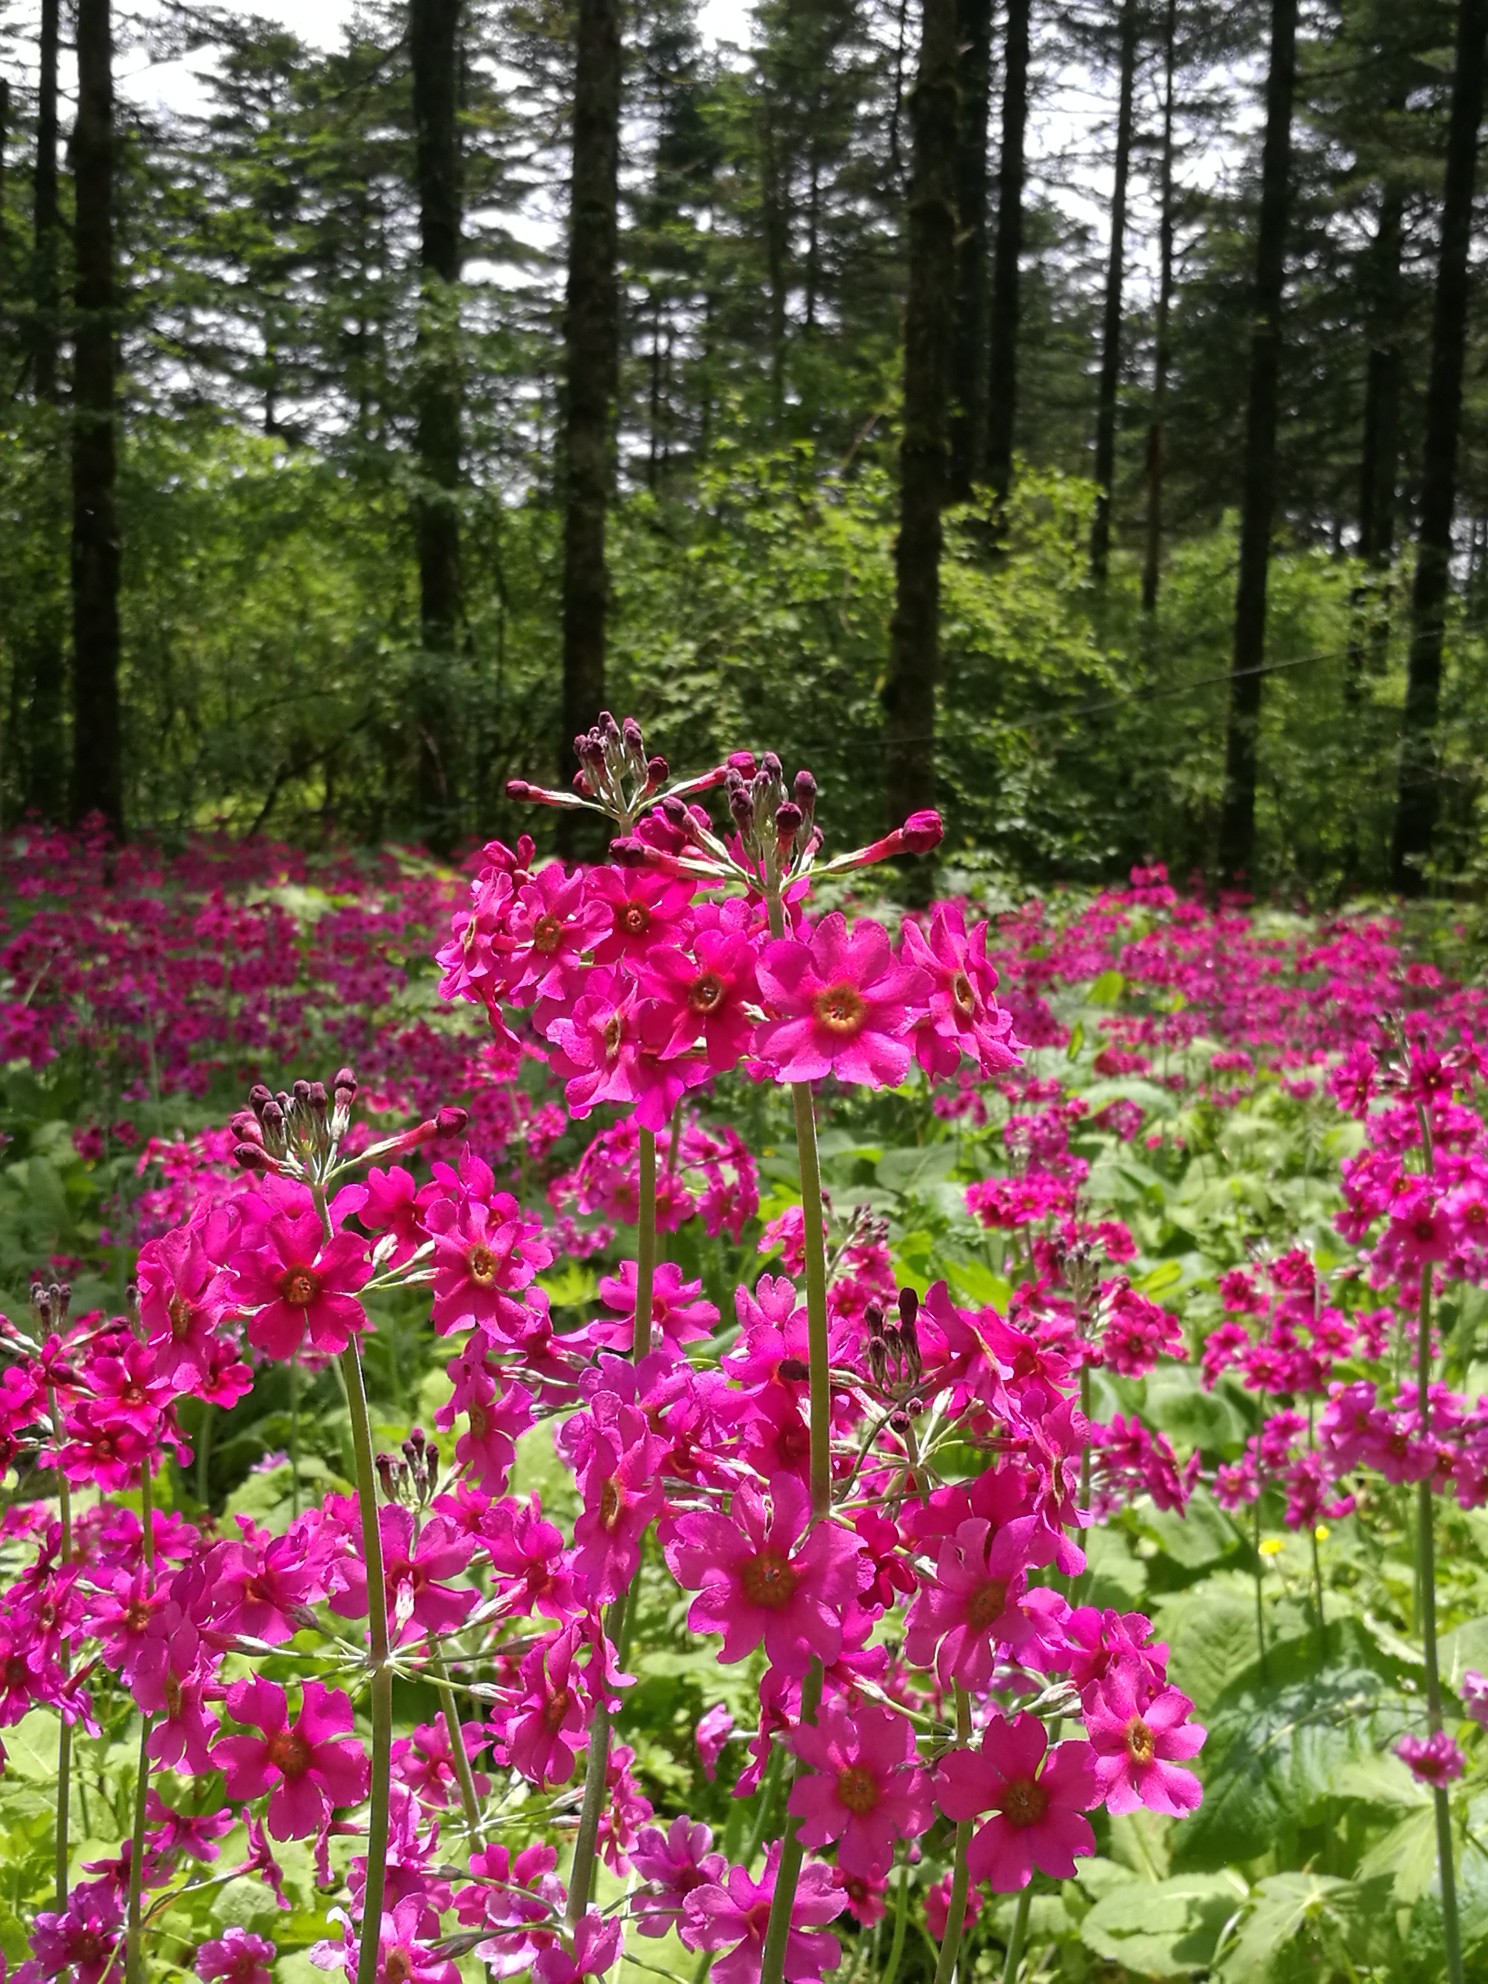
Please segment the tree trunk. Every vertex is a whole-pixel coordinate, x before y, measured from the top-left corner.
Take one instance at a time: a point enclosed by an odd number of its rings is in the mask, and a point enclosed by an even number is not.
[[[1110,247],[1104,302],[1101,363],[1098,388],[1095,469],[1097,496],[1091,539],[1091,576],[1098,586],[1106,580],[1109,563],[1120,369],[1126,212],[1132,138],[1134,85],[1138,35],[1136,0],[1121,0],[1119,101],[1115,151]]]
[[[1274,504],[1286,230],[1290,200],[1290,154],[1298,0],[1273,0],[1253,312],[1239,555],[1219,858],[1221,875],[1229,886],[1253,877],[1258,739],[1262,698],[1268,568]]]
[[[912,103],[913,156],[908,221],[908,283],[905,334],[903,427],[900,452],[901,520],[895,548],[896,594],[884,691],[886,793],[891,826],[910,813],[934,805],[936,688],[939,669],[939,570],[942,508],[947,485],[949,389],[953,349],[956,270],[957,37],[955,0],[924,0],[919,65]]]
[[[987,171],[992,0],[958,0],[960,107],[956,183],[958,229],[957,282],[950,432],[950,500],[966,503],[983,472],[986,431]]]
[[[1019,289],[1022,246],[1031,0],[1008,0],[998,188],[997,228],[993,261],[987,459],[988,480],[1000,505],[1011,489],[1020,315]]]
[[[57,406],[59,331],[58,264],[61,220],[58,185],[58,65],[60,0],[42,0],[38,40],[38,97],[33,192],[33,242],[28,357],[37,405],[54,410]],[[53,571],[50,563],[23,654],[18,659],[26,705],[22,791],[24,809],[50,822],[65,812],[64,721],[67,693],[65,649],[65,585],[59,564]],[[61,474],[49,463],[38,491],[33,523],[43,540],[59,541],[66,526]]]
[[[1383,189],[1376,237],[1370,252],[1368,344],[1360,467],[1358,556],[1377,569],[1388,564],[1394,548],[1394,516],[1398,468],[1402,367],[1400,332],[1404,194],[1400,183],[1391,181]]]
[[[1435,293],[1422,471],[1417,560],[1411,604],[1412,638],[1402,732],[1398,795],[1392,852],[1394,886],[1409,895],[1424,893],[1438,809],[1439,750],[1437,738],[1469,292],[1469,256],[1478,133],[1483,113],[1485,33],[1488,28],[1488,0],[1459,0],[1453,89],[1447,147],[1439,265]]]
[[[772,405],[777,421],[783,413],[786,351],[789,242],[788,193],[781,170],[775,125],[768,97],[760,105],[760,142],[762,227],[768,297],[768,336]]]
[[[74,823],[100,813],[115,836],[123,835],[122,746],[119,689],[120,641],[119,600],[120,556],[116,514],[115,301],[113,221],[114,140],[110,0],[80,0],[77,9],[77,111],[72,137],[75,214],[75,330],[72,447],[73,769],[71,807]]]
[[[1165,425],[1171,354],[1170,325],[1174,256],[1173,141],[1177,0],[1167,0],[1163,36],[1164,87],[1162,140],[1159,173],[1159,282],[1155,317],[1153,386],[1146,460],[1146,519],[1141,608],[1150,618],[1156,611],[1160,584],[1162,537],[1162,502],[1166,444]]]
[[[613,420],[618,381],[617,188],[621,78],[620,0],[578,0],[566,337],[566,394],[564,448],[566,491],[563,597],[563,695],[559,763],[561,783],[567,784],[575,768],[572,739],[593,725],[605,701],[607,580],[606,515],[612,482]],[[559,813],[560,845],[571,851],[577,814]]]
[[[448,851],[459,820],[458,731],[454,678],[461,609],[461,549],[458,493],[461,475],[461,378],[459,284],[462,267],[462,180],[458,117],[462,0],[410,0],[409,31],[420,226],[421,295],[415,358],[415,400],[419,485],[415,506],[420,582],[420,653],[413,711],[418,733],[417,801],[421,828],[435,850]]]

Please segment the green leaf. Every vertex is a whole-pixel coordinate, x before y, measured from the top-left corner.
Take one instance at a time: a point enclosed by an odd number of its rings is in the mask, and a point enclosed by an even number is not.
[[[1119,1004],[1126,982],[1122,973],[1114,968],[1103,973],[1092,982],[1085,995],[1087,1003],[1098,1006],[1114,1006]]]
[[[1267,1877],[1254,1890],[1236,1941],[1228,1948],[1216,1974],[1226,1984],[1262,1984],[1275,1973],[1276,1958],[1305,1931],[1311,1940],[1322,1925],[1348,1931],[1352,1912],[1361,1900],[1357,1889],[1347,1880],[1308,1872],[1289,1872]]]
[[[1143,1512],[1142,1526],[1159,1544],[1165,1555],[1175,1563],[1187,1569],[1199,1569],[1215,1563],[1234,1552],[1238,1545],[1234,1528],[1206,1491],[1198,1490],[1181,1512],[1152,1509]]]
[[[1212,1964],[1221,1934],[1246,1898],[1246,1885],[1238,1873],[1173,1877],[1153,1883],[1133,1882],[1101,1897],[1082,1921],[1080,1934],[1087,1947],[1098,1957],[1118,1964],[1134,1975],[1160,1979],[1185,1977]]]
[[[878,1183],[887,1190],[905,1194],[929,1184],[946,1180],[955,1168],[958,1158],[958,1148],[955,1142],[948,1140],[923,1146],[886,1150],[877,1164],[875,1174]]]

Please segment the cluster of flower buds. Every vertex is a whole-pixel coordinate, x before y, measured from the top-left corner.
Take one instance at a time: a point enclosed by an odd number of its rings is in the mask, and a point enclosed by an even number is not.
[[[416,1426],[397,1454],[382,1452],[375,1458],[379,1482],[388,1503],[401,1503],[417,1510],[426,1509],[437,1493],[440,1469],[440,1451],[437,1444],[428,1440],[421,1428]]]
[[[914,1289],[908,1287],[898,1290],[898,1324],[887,1321],[882,1305],[875,1301],[868,1302],[863,1316],[866,1332],[864,1352],[870,1378],[876,1390],[885,1396],[900,1397],[919,1385],[923,1368],[916,1323],[920,1299]]]
[[[599,813],[628,834],[645,808],[661,804],[667,798],[681,799],[722,783],[725,772],[722,766],[699,777],[667,785],[670,775],[666,758],[648,754],[640,725],[631,717],[618,724],[611,712],[603,711],[596,726],[573,741],[580,768],[569,791],[542,787],[520,779],[507,780],[508,797],[555,808]]]
[[[275,1093],[260,1082],[249,1091],[249,1108],[233,1117],[230,1127],[238,1139],[233,1156],[242,1169],[253,1171],[277,1170],[287,1175],[320,1178],[334,1160],[336,1149],[348,1126],[358,1084],[351,1070],[343,1067],[336,1075],[329,1095],[325,1083],[298,1079],[291,1090]]]

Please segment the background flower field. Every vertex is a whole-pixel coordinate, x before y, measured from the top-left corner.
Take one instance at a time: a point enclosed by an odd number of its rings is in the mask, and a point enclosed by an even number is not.
[[[1100,1357],[1087,1379],[1094,1435],[1083,1605],[1148,1615],[1208,1740],[1195,1760],[1204,1803],[1180,1822],[1143,1808],[1096,1814],[1097,1850],[1070,1881],[1036,1880],[1026,1939],[1028,1978],[1431,1979],[1445,1976],[1432,1766],[1402,1759],[1429,1734],[1412,1484],[1430,1481],[1436,1521],[1436,1594],[1462,1938],[1470,1965],[1488,1950],[1488,1756],[1474,1677],[1488,1662],[1488,1419],[1481,1411],[1488,1217],[1477,1204],[1485,1016],[1479,931],[1461,918],[1213,909],[1179,897],[1155,869],[1117,890],[987,903],[1002,1003],[1026,1051],[1008,1074],[866,1092],[829,1079],[816,1085],[838,1325],[904,1286],[1002,1317],[1060,1354],[1071,1346],[1070,1291],[1089,1272]],[[535,1034],[504,1043],[469,1005],[441,1001],[434,955],[469,896],[469,879],[409,854],[312,858],[270,844],[197,842],[171,857],[32,832],[7,842],[0,947],[0,1298],[13,1329],[32,1329],[31,1280],[70,1282],[72,1314],[124,1312],[138,1246],[178,1224],[194,1201],[246,1191],[228,1124],[250,1083],[357,1068],[362,1143],[451,1106],[469,1112],[463,1136],[543,1227],[554,1257],[540,1278],[559,1327],[623,1316],[634,1300],[635,1131],[620,1111],[572,1121]],[[720,1356],[738,1340],[734,1285],[802,1270],[798,1158],[785,1090],[735,1072],[687,1094],[660,1141],[658,1300],[691,1307]],[[643,1558],[627,1631],[639,1648],[623,1718],[636,1786],[659,1812],[685,1811],[737,1860],[760,1812],[731,1794],[760,1713],[761,1655],[722,1667],[654,1553]],[[282,1534],[308,1501],[353,1487],[352,1424],[331,1375],[268,1362],[242,1402],[187,1400],[156,1503],[229,1532],[240,1517]],[[235,1926],[277,1944],[276,1978],[310,1978],[339,1881],[298,1840],[276,1847],[288,1909],[258,1880],[212,1883],[245,1856],[239,1828],[186,1878],[154,1975]],[[0,1798],[0,1946],[14,1967],[51,1892],[56,1717],[29,1706],[8,1669]],[[947,1840],[934,1831],[835,1922],[844,1979],[930,1979],[946,1914]],[[363,1350],[376,1444],[392,1451],[448,1407],[452,1388],[421,1303],[407,1290],[385,1296]],[[129,1701],[99,1694],[99,1728],[75,1746],[83,1863],[117,1861],[137,1790]],[[1429,1434],[1412,1418],[1409,1337],[1422,1265],[1438,1274],[1439,1392]],[[566,1526],[578,1511],[573,1481],[541,1425],[520,1440],[511,1486]],[[1014,1899],[974,1890],[960,1975],[1001,1976]],[[11,1438],[5,1583],[28,1563],[44,1479]],[[698,1959],[671,1935],[629,1946],[618,1975],[693,1977]],[[1423,1222],[1408,1124],[1424,1113],[1442,1184]],[[398,1728],[434,1726],[438,1703],[398,1681]],[[545,1837],[571,1837],[576,1793],[555,1799]],[[296,1676],[288,1647],[260,1663],[270,1681]],[[813,912],[865,899],[823,884]],[[0,1619],[17,1657],[13,1594]],[[602,1905],[625,1885],[602,1873]]]

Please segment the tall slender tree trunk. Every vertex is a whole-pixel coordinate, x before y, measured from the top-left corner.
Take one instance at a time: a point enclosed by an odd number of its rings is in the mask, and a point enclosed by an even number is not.
[[[1141,608],[1150,619],[1156,612],[1161,577],[1163,484],[1165,467],[1167,401],[1171,355],[1170,313],[1173,290],[1174,246],[1173,149],[1177,0],[1167,0],[1163,31],[1163,120],[1159,172],[1159,279],[1154,332],[1154,373],[1146,458],[1146,512]]]
[[[768,350],[773,410],[777,421],[783,412],[785,386],[789,242],[790,224],[788,199],[771,105],[767,96],[759,105],[762,225],[768,296]]]
[[[119,544],[116,508],[116,349],[113,217],[115,148],[110,0],[77,0],[77,111],[72,137],[75,214],[75,330],[72,439],[73,761],[71,809],[74,822],[98,812],[117,837],[124,831],[120,694]]]
[[[605,700],[607,592],[606,523],[613,478],[613,423],[618,386],[617,191],[621,78],[620,0],[578,0],[566,329],[565,484],[562,731],[557,759],[564,784],[575,770],[573,738],[593,725]],[[573,851],[578,814],[559,813],[560,846]]]
[[[950,498],[955,503],[967,502],[984,469],[986,432],[987,224],[987,158],[990,97],[992,0],[958,0],[960,107],[956,181],[958,231],[955,330],[950,427]]]
[[[1290,202],[1291,120],[1295,78],[1295,46],[1298,0],[1273,0],[1253,310],[1239,557],[1219,852],[1220,873],[1228,885],[1253,878],[1258,742],[1262,699],[1268,571],[1274,504],[1286,234]]]
[[[1417,557],[1411,605],[1411,647],[1402,733],[1398,796],[1392,850],[1392,873],[1395,886],[1409,895],[1424,893],[1439,805],[1439,711],[1469,293],[1469,257],[1478,135],[1483,113],[1485,34],[1488,30],[1488,0],[1458,0],[1455,69],[1448,137],[1423,455]]]
[[[45,546],[60,543],[65,526],[63,479],[55,462],[49,462],[41,479],[33,518],[47,566],[21,663],[26,706],[22,792],[24,809],[52,822],[65,812],[66,590],[60,559],[54,571]],[[61,443],[56,433],[59,365],[59,268],[61,220],[58,181],[58,69],[60,0],[42,0],[38,39],[38,97],[33,190],[33,241],[28,355],[35,400],[52,428],[52,441]]]
[[[1007,10],[998,184],[997,223],[993,262],[988,404],[987,477],[999,503],[1004,503],[1011,489],[1020,322],[1020,269],[1022,249],[1031,0],[1007,0]]]
[[[900,449],[901,517],[895,549],[896,601],[891,624],[889,662],[884,688],[886,793],[891,824],[934,803],[936,702],[939,661],[941,514],[947,488],[949,391],[953,350],[956,273],[957,34],[955,0],[923,0],[919,67],[911,105],[913,152],[908,222],[908,286],[905,332],[903,429]]]
[[[1119,93],[1111,216],[1111,234],[1104,302],[1101,361],[1098,389],[1095,458],[1096,504],[1091,537],[1091,575],[1097,585],[1105,582],[1109,565],[1120,371],[1126,217],[1133,122],[1133,102],[1138,36],[1136,0],[1121,0],[1120,29]]]
[[[1369,319],[1360,467],[1358,556],[1377,569],[1388,564],[1393,551],[1402,381],[1401,326],[1401,260],[1403,244],[1404,195],[1402,186],[1392,179],[1382,191],[1377,232],[1369,253]]]
[[[458,729],[455,686],[462,592],[459,493],[461,474],[461,376],[459,284],[462,268],[462,179],[458,113],[462,0],[411,0],[409,26],[420,237],[421,292],[415,364],[419,491],[414,505],[420,580],[420,653],[414,700],[418,739],[417,798],[421,828],[434,848],[447,852],[457,827],[460,809]]]

